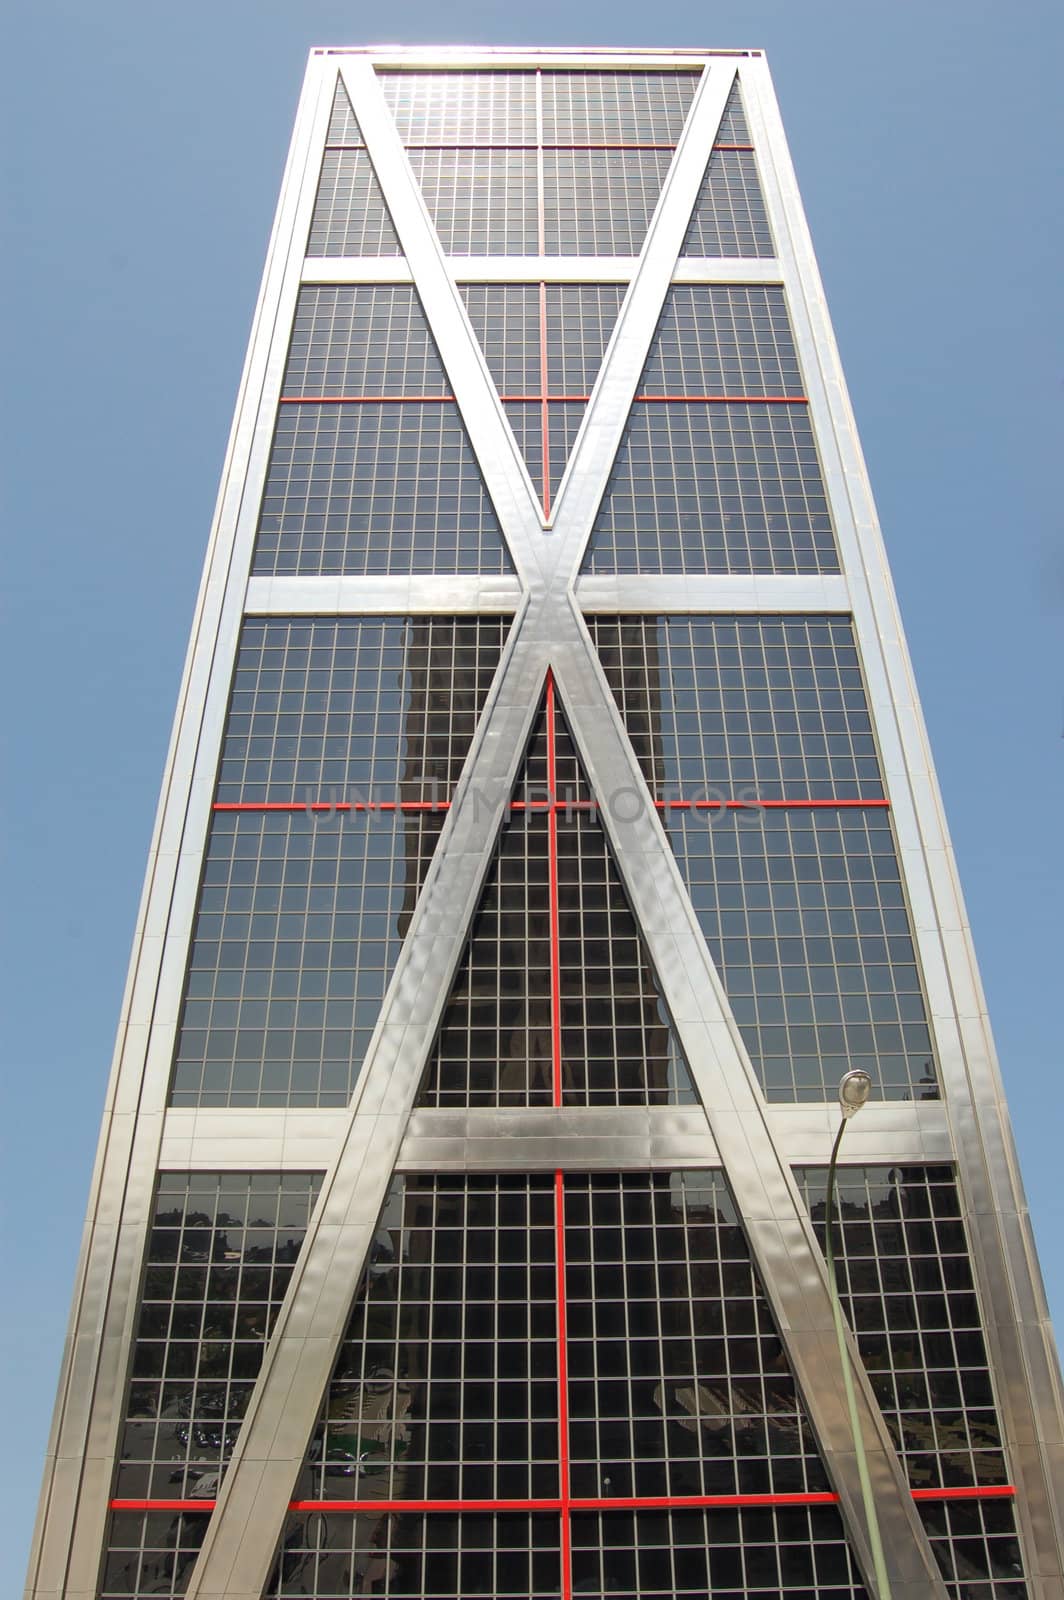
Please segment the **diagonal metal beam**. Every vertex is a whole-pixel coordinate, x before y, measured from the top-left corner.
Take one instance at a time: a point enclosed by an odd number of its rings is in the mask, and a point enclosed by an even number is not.
[[[373,1037],[337,1158],[327,1177],[187,1590],[189,1600],[260,1600],[369,1245],[528,739],[547,666],[553,667],[581,755],[598,796],[619,866],[684,1047],[764,1285],[790,1355],[870,1593],[876,1593],[860,1507],[860,1492],[845,1412],[823,1260],[787,1167],[772,1138],[764,1103],[573,594],[576,570],[602,496],[734,75],[733,63],[714,64],[703,78],[592,397],[550,533],[544,533],[519,456],[368,61],[343,65],[357,116],[525,591]],[[946,1594],[857,1353],[852,1350],[867,1451],[892,1560],[895,1600],[925,1600]]]

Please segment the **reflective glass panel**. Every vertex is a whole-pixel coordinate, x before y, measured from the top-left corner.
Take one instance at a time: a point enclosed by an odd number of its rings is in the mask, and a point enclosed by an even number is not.
[[[114,1499],[162,1502],[153,1510],[113,1510],[106,1544],[100,1598],[183,1594],[234,1443],[317,1196],[321,1176],[304,1173],[163,1173],[159,1179],[147,1252],[113,1493]],[[183,1511],[169,1502],[205,1502],[203,1509]]]

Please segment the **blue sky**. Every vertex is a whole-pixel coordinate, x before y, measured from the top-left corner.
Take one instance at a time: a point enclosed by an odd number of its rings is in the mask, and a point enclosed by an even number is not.
[[[375,28],[376,11],[318,0],[193,0],[181,6],[34,0],[12,20],[3,74],[7,301],[6,529],[4,766],[6,1107],[3,1156],[9,1392],[3,1442],[3,1593],[21,1588],[114,1032],[166,744],[226,437],[305,55],[311,45],[395,42],[759,46],[769,53],[882,518],[976,940],[1047,1284],[1058,1324],[1064,1314],[1064,1205],[1059,1174],[1062,1117],[1051,1098],[1061,1067],[1061,773],[1064,754],[1064,557],[1058,477],[1062,375],[1057,283],[1061,253],[1059,76],[1064,14],[1056,4],[1018,0],[1006,11],[983,0],[770,0],[646,9],[589,0],[580,8],[544,0],[522,18],[473,1],[389,6],[387,35]]]

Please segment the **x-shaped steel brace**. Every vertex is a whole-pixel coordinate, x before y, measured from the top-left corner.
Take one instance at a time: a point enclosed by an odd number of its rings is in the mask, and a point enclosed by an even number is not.
[[[705,71],[615,330],[548,531],[369,62],[343,58],[342,74],[521,581],[523,596],[390,985],[351,1105],[347,1125],[279,1315],[187,1592],[189,1600],[260,1600],[413,1105],[520,768],[549,667],[604,820],[618,866],[692,1074],[763,1285],[819,1442],[869,1594],[876,1594],[824,1263],[790,1172],[772,1139],[764,1102],[665,835],[613,701],[575,598],[574,580],[618,446],[735,72],[725,60]],[[861,1422],[895,1600],[946,1600],[945,1588],[862,1364],[850,1341]]]

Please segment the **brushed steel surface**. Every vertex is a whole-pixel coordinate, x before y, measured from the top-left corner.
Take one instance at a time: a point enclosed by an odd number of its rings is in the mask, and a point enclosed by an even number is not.
[[[508,613],[517,609],[522,593],[520,582],[509,575],[402,575],[378,577],[253,577],[248,580],[245,610],[248,614],[265,615],[441,614]]]
[[[457,282],[562,282],[579,283],[626,282],[636,273],[638,257],[512,256],[450,256],[447,261]],[[307,257],[303,267],[303,281],[309,283],[394,283],[411,281],[410,265],[401,257]],[[781,283],[780,264],[769,258],[753,259],[682,257],[675,264],[673,281],[685,283]]]
[[[581,1167],[586,1157],[570,1160],[573,1139],[597,1140],[604,1151],[611,1141],[639,1142],[646,1155],[635,1166],[682,1166],[687,1152],[698,1150],[698,1164],[720,1165],[716,1146],[702,1110],[695,1107],[628,1107],[607,1109],[517,1110],[412,1110],[396,1163],[401,1170],[426,1170],[428,1148],[466,1151],[468,1167],[486,1171],[486,1141],[506,1140],[492,1159],[494,1171],[521,1171],[527,1166],[523,1140],[534,1139],[538,1161],[552,1139],[551,1167]],[[167,1109],[159,1155],[160,1170],[328,1170],[347,1125],[348,1108],[188,1108]],[[870,1104],[848,1133],[841,1165],[951,1163],[953,1147],[943,1105],[884,1102]],[[836,1128],[834,1107],[823,1105],[769,1105],[766,1111],[774,1142],[789,1167],[822,1165]]]
[[[844,578],[830,575],[767,576],[753,575],[710,575],[580,574],[575,586],[576,597],[583,612],[672,613],[682,612],[821,613],[850,611],[849,596]]]

